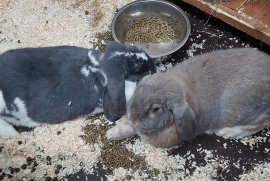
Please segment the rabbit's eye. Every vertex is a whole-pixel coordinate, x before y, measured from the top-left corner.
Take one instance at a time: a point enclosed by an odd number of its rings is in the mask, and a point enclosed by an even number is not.
[[[152,112],[155,113],[159,111],[160,107],[157,107],[153,109]]]

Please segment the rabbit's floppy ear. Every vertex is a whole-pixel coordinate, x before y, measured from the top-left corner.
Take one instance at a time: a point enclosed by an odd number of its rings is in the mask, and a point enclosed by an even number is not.
[[[103,96],[103,104],[104,114],[108,120],[113,122],[121,118],[126,112],[126,107],[125,88],[125,81],[123,77],[123,80],[108,80],[108,84],[104,91]]]
[[[107,44],[104,50],[105,54],[106,53],[108,52],[111,53],[117,51],[115,52],[121,51],[121,52],[125,49],[125,45],[115,41],[112,41],[108,43]]]
[[[90,61],[93,66],[99,66],[101,58],[102,58],[103,53],[99,51],[94,49],[90,49],[88,52],[88,56]]]
[[[197,131],[197,122],[196,117],[193,111],[188,105],[185,105],[181,107],[179,106],[175,106],[172,111],[173,113],[174,119],[178,133],[181,139],[185,141],[190,141],[196,137]]]

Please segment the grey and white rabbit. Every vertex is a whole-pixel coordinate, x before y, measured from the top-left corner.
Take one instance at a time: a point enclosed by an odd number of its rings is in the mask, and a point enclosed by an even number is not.
[[[270,56],[262,52],[247,48],[239,48],[212,52],[194,57],[179,64],[165,72],[147,76],[142,79],[137,86],[134,93],[127,106],[127,113],[118,121],[116,126],[112,128],[106,133],[109,140],[118,140],[138,134],[142,140],[157,147],[170,147],[181,144],[184,141],[189,141],[204,133],[209,134],[215,134],[224,138],[240,139],[246,136],[256,133],[269,125],[270,121]]]
[[[145,76],[156,72],[156,68],[152,60],[143,50],[133,46],[126,46],[116,42],[109,42],[106,47],[104,53],[96,50],[72,46],[62,46],[38,48],[27,48],[10,50],[0,55],[0,136],[5,138],[14,136],[18,134],[12,125],[32,127],[47,123],[51,124],[63,122],[67,120],[71,120],[84,115],[93,115],[104,111],[106,116],[110,121],[114,121],[120,118],[126,111],[126,102],[132,95],[137,83]]]

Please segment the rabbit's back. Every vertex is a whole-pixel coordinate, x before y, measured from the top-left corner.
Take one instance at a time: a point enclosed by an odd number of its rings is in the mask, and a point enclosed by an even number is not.
[[[186,83],[192,93],[196,95],[198,108],[197,113],[198,120],[204,120],[201,124],[202,130],[208,129],[208,132],[215,132],[216,130],[221,128],[245,125],[256,125],[263,124],[263,120],[256,123],[257,118],[270,114],[270,56],[269,56],[262,52],[248,48],[240,48],[238,49],[233,49],[218,51],[198,56],[186,61],[172,69],[169,72],[174,78]]]
[[[4,106],[0,107],[1,115],[7,118],[16,116],[24,121],[27,116],[36,122],[41,123],[55,123],[76,118],[77,117],[92,112],[96,109],[96,105],[100,104],[100,109],[102,109],[102,103],[101,99],[103,91],[99,90],[103,85],[101,80],[105,80],[103,74],[91,69],[92,65],[87,55],[89,50],[84,48],[68,46],[58,46],[60,47],[28,48],[11,50],[0,55],[0,65],[4,70],[0,72],[0,89],[2,96]],[[14,124],[28,125],[17,120]],[[19,115],[24,113],[24,117]],[[100,95],[94,96],[92,96],[98,94]]]

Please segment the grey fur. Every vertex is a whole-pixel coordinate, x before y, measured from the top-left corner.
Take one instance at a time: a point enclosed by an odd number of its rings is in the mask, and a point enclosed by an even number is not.
[[[218,51],[209,53],[194,57],[181,63],[170,69],[165,73],[160,73],[145,77],[141,80],[137,86],[133,96],[128,103],[127,111],[129,119],[125,120],[130,127],[134,127],[134,133],[118,134],[120,129],[125,129],[117,125],[106,133],[109,140],[122,139],[127,135],[132,135],[139,134],[143,140],[157,147],[169,147],[180,144],[184,141],[189,141],[193,139],[198,135],[205,133],[210,134],[216,134],[225,138],[239,139],[257,132],[269,125],[270,111],[270,56],[262,52],[248,48],[238,48]]]

